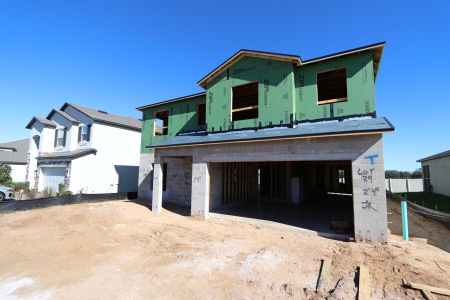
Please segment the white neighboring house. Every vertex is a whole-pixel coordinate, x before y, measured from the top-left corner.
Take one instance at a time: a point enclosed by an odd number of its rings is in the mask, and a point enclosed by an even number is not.
[[[46,118],[33,117],[26,127],[31,131],[28,155],[27,179],[31,186],[41,191],[48,187],[56,191],[59,184],[64,184],[65,188],[75,193],[102,193],[133,192],[137,191],[139,166],[141,132],[142,122],[134,118],[109,114],[104,111],[93,109],[70,103],[66,103],[59,109],[53,109]]]
[[[430,156],[429,156],[416,161],[421,163],[424,190],[427,192],[431,192],[448,196],[450,196],[450,150],[449,150]]]
[[[21,140],[17,140],[5,143],[0,143],[0,163],[8,164],[11,168],[11,177],[14,182],[26,182],[27,153],[29,145],[29,139],[23,139]]]

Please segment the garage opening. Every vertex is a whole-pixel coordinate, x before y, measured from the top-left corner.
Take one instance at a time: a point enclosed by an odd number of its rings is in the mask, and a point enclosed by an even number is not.
[[[320,232],[329,233],[353,234],[353,204],[351,166],[351,161],[313,161],[309,162],[295,161],[285,161],[283,162],[234,162],[221,164],[221,199],[213,199],[211,205],[211,211],[214,212],[245,217],[263,219],[300,227]],[[215,184],[217,190],[217,179],[212,179]]]
[[[58,187],[60,184],[64,184],[65,178],[65,174],[66,168],[64,167],[42,167],[41,170],[42,171],[43,189],[52,190],[50,191],[56,192],[58,191]]]

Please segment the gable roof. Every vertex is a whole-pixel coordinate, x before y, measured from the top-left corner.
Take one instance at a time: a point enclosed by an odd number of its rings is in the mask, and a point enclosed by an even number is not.
[[[0,163],[19,164],[27,164],[27,155],[29,144],[29,139],[22,139],[4,143],[0,143],[0,159]],[[10,151],[2,151],[1,149],[5,149]]]
[[[44,127],[56,128],[56,124],[52,122],[52,121],[42,117],[38,117],[34,116],[31,120],[26,126],[25,128],[30,130],[34,122],[36,122],[36,121],[44,125]]]
[[[298,66],[302,64],[300,56],[296,55],[276,53],[272,52],[259,51],[255,50],[241,49],[216,68],[201,79],[197,83],[200,87],[206,88],[206,84],[208,83],[232,65],[244,57],[254,57],[274,60],[291,62]]]
[[[286,127],[272,128],[257,130],[245,130],[233,132],[219,133],[212,133],[204,135],[192,134],[180,135],[161,141],[158,143],[146,146],[146,148],[157,148],[176,147],[225,143],[232,143],[276,140],[317,137],[335,135],[347,135],[375,133],[390,131],[394,131],[393,125],[385,118],[359,118],[355,119],[349,119],[341,121],[327,121],[312,123],[302,123],[293,128]]]
[[[437,154],[426,157],[419,160],[417,160],[417,162],[421,162],[435,159],[442,158],[448,156],[450,156],[450,150],[448,150]]]
[[[62,112],[69,106],[70,106],[89,117],[98,122],[108,124],[115,125],[119,127],[141,131],[142,127],[142,121],[138,119],[130,117],[125,116],[121,116],[107,113],[107,112],[90,108],[75,104],[66,102],[61,108]]]
[[[363,52],[371,52],[373,56],[374,66],[374,77],[376,77],[382,54],[385,42],[381,42],[348,50],[320,57],[302,61],[301,57],[297,55],[268,52],[242,49],[237,52],[220,65],[196,83],[201,87],[206,88],[207,83],[208,83],[232,65],[244,57],[255,57],[276,60],[286,61],[294,63],[297,66],[301,66],[345,56]]]
[[[79,124],[79,121],[74,118],[65,112],[60,110],[54,109],[48,114],[47,119],[51,120],[51,117],[56,113],[60,114],[62,117],[68,120],[73,124]]]

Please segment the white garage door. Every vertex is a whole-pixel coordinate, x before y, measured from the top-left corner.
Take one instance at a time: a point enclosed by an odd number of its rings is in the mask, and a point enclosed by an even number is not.
[[[58,185],[60,184],[64,184],[65,172],[65,167],[45,167],[47,168],[42,168],[43,180],[43,187],[46,188],[50,188],[54,190],[54,191],[58,191]]]

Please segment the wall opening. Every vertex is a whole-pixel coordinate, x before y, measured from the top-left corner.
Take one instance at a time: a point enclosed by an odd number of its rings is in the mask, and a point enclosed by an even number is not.
[[[340,69],[318,73],[317,74],[317,87],[318,103],[321,104],[339,102],[347,100],[347,90],[346,71],[345,67]]]
[[[236,121],[241,120],[258,118],[258,82],[251,83],[233,87],[232,90],[232,121]]]
[[[169,110],[165,110],[165,111],[156,112],[155,114],[154,131],[154,135],[166,135],[168,134],[169,122]]]

